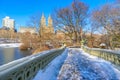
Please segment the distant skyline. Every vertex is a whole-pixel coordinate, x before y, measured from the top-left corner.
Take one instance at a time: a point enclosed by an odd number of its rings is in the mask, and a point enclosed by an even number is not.
[[[16,26],[15,27],[18,31],[19,26],[26,26],[27,22],[29,21],[29,17],[32,15],[36,14],[37,13],[44,13],[47,18],[48,16],[48,15],[52,13],[52,12],[55,8],[59,8],[69,6],[73,0],[0,0],[0,27],[2,27],[2,20],[5,16],[9,16],[11,18],[15,20],[15,21]],[[80,0],[85,3],[89,6],[90,10],[91,10],[100,6],[101,5],[105,4],[107,2],[112,2],[115,0]]]

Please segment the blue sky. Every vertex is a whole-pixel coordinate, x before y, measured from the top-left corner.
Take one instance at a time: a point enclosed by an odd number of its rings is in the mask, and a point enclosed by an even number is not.
[[[15,28],[18,29],[19,26],[26,26],[27,22],[29,21],[29,17],[34,14],[39,13],[44,13],[46,17],[50,14],[52,13],[52,12],[55,8],[59,8],[67,6],[71,5],[69,4],[74,0],[0,0],[0,28],[2,25],[2,18],[5,18],[3,17],[8,16],[12,18],[13,19],[15,19],[16,24]],[[86,3],[90,8],[90,10],[91,10],[102,5],[107,2],[112,2],[115,0],[80,0]]]

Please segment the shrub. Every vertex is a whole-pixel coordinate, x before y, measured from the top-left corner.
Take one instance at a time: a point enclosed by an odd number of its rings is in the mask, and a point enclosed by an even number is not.
[[[28,50],[29,46],[28,46],[24,44],[23,44],[18,48],[21,50]]]

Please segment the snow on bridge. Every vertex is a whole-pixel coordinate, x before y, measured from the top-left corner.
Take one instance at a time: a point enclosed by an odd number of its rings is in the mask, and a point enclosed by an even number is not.
[[[76,48],[67,48],[63,53],[63,54],[57,57],[50,63],[49,64],[44,70],[40,70],[34,79],[35,80],[120,80],[120,71],[115,68],[114,65],[109,62],[97,57],[93,56],[90,55],[81,50],[82,49]]]

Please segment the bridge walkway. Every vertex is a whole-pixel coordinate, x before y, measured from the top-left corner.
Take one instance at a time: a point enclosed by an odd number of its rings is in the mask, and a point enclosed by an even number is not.
[[[78,48],[79,49],[75,48],[77,49],[73,48],[70,48],[68,51],[68,56],[63,65],[61,69],[57,78],[59,80],[120,80],[120,71],[114,67],[114,65],[112,63],[102,59],[95,56],[89,55],[91,54],[86,53],[82,50]]]

